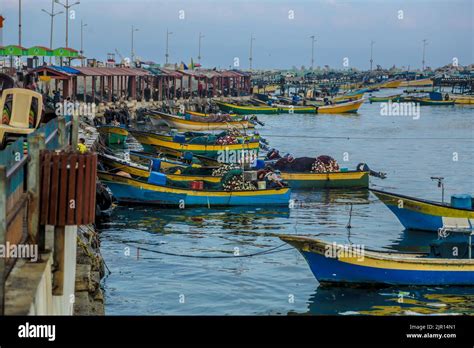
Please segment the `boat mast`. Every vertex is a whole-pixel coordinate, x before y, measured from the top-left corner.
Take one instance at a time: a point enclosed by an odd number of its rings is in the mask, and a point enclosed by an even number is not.
[[[373,46],[375,43],[375,41],[371,40],[371,46],[370,61],[370,71],[372,71],[373,67]]]
[[[425,50],[427,43],[427,39],[424,39],[422,40],[423,44],[423,50],[422,67],[422,71],[426,70],[425,69]]]
[[[314,45],[316,40],[315,39],[315,35],[313,35],[309,37],[312,39],[312,46],[311,63],[311,69],[313,72],[314,68]]]
[[[253,37],[253,33],[251,34],[250,43],[250,48],[249,65],[249,70],[252,70],[253,52],[253,41],[256,39]]]

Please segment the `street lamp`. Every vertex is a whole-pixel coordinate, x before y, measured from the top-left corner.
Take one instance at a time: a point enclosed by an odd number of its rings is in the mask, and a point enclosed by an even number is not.
[[[52,8],[51,12],[49,12],[44,9],[41,10],[51,17],[51,21],[50,38],[50,49],[52,49],[53,45],[53,35],[54,21],[54,17],[65,12],[61,11],[55,13],[54,10],[54,5],[55,1],[53,0],[52,1]],[[51,57],[50,59],[50,64],[51,62]]]
[[[371,42],[371,46],[370,61],[370,71],[372,71],[373,65],[373,47],[375,43],[376,42],[372,40]]]
[[[424,39],[422,40],[423,44],[423,51],[422,66],[422,70],[424,73],[425,67],[425,50],[427,43],[427,39]]]
[[[251,71],[252,69],[253,53],[253,41],[255,41],[255,37],[254,39],[253,34],[251,34],[250,43],[250,48],[249,63],[249,67]]]
[[[168,29],[167,28],[166,41],[166,46],[165,61],[165,65],[169,64],[168,63],[169,53],[169,35],[173,34],[173,33],[168,31]]]
[[[199,35],[199,42],[198,57],[198,62],[200,65],[201,61],[201,39],[205,37],[203,34],[202,36],[200,32]]]
[[[81,21],[81,47],[80,51],[81,55],[81,66],[84,66],[84,60],[83,51],[84,53],[83,46],[83,28],[87,26],[87,24],[84,24],[82,18]]]
[[[68,44],[69,26],[69,9],[74,6],[80,4],[80,2],[78,1],[72,4],[69,4],[69,0],[66,0],[66,4],[64,4],[58,0],[55,0],[55,4],[56,3],[64,7],[66,11],[66,48],[68,48]]]
[[[311,63],[311,69],[313,72],[314,68],[314,46],[316,39],[315,41],[315,36],[314,35],[310,36],[310,37],[312,41],[312,46]]]
[[[131,32],[131,64],[133,65],[135,53],[134,50],[134,33],[140,30],[136,28],[132,25]]]

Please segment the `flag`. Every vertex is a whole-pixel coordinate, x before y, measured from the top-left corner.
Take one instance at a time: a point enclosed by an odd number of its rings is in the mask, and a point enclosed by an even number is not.
[[[5,19],[1,14],[0,16],[0,29],[3,28],[3,23]]]
[[[192,58],[191,57],[190,69],[193,70],[194,70],[195,66]]]

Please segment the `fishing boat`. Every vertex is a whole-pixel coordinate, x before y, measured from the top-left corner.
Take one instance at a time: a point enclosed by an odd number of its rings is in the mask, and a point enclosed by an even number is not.
[[[205,190],[196,190],[184,188],[178,188],[167,186],[163,186],[141,179],[136,179],[98,171],[98,178],[110,189],[119,203],[134,203],[178,207],[201,206],[213,207],[216,206],[254,206],[277,205],[285,206],[289,204],[291,190],[287,187],[275,189],[267,189],[239,191]]]
[[[261,114],[275,114],[279,113],[278,107],[262,106],[256,106],[248,105],[242,106],[234,104],[224,102],[216,101],[216,103],[220,109],[226,112],[240,114],[238,115]]]
[[[340,188],[368,188],[369,182],[369,171],[340,171],[342,172],[318,173],[299,173],[281,172],[281,178],[287,182],[292,189],[317,189]]]
[[[121,126],[103,125],[104,126],[99,126],[97,127],[97,131],[104,137],[107,145],[120,144],[125,144],[129,133],[127,129],[126,128]]]
[[[233,128],[242,129],[255,128],[254,124],[248,120],[238,120],[215,122],[206,122],[198,121],[156,111],[157,112],[147,113],[154,126],[166,125],[171,128],[199,131],[218,130],[229,129]]]
[[[418,98],[414,97],[412,101],[416,102],[423,106],[451,106],[455,104],[455,101],[453,100],[433,100],[429,98]]]
[[[451,204],[441,203],[393,193],[372,189],[370,189],[397,217],[401,223],[406,229],[410,229],[430,231],[437,231],[444,226],[451,226],[458,227],[473,228],[474,224],[474,211],[472,208],[472,198],[467,195],[460,195],[463,197],[453,196],[451,200]]]
[[[278,237],[294,247],[303,255],[316,279],[323,285],[360,285],[365,286],[392,285],[421,286],[425,285],[440,286],[449,286],[453,285],[474,286],[474,259],[470,258],[457,259],[453,258],[439,258],[429,253],[404,253],[377,251],[373,251],[353,245],[339,245],[335,243],[328,243],[317,239],[299,236],[283,235]],[[468,247],[472,249],[470,243]]]
[[[369,97],[369,99],[370,103],[377,102],[382,102],[395,101],[399,101],[400,99],[401,94],[398,94],[394,95],[377,97]]]
[[[382,82],[379,86],[379,88],[397,88],[405,81],[401,79],[397,80],[391,80],[384,82]]]
[[[408,80],[402,81],[398,87],[424,87],[433,86],[433,80],[430,78],[424,78],[422,79],[412,80]]]
[[[273,106],[278,108],[279,112],[283,113],[287,113],[291,114],[295,113],[302,114],[312,114],[316,113],[316,107],[314,106],[299,106],[291,105],[277,104],[273,104]]]
[[[154,169],[166,173],[167,178],[175,182],[188,183],[195,181],[201,181],[211,183],[220,183],[222,178],[223,177],[208,175],[186,174],[186,169],[191,167],[178,162],[176,165],[170,165],[172,163],[165,159],[150,158],[147,164],[142,164],[124,160],[111,155],[99,154],[99,160],[110,173],[115,173],[122,172],[130,174],[132,177],[148,179],[153,168]],[[176,171],[173,173],[168,172],[171,168]],[[184,173],[177,174],[176,170]]]
[[[238,156],[242,156],[246,154],[251,154],[258,155],[258,153],[260,146],[258,138],[252,141],[243,141],[237,144],[220,145],[214,144],[196,144],[181,138],[178,143],[177,139],[169,140],[165,140],[153,133],[134,130],[130,132],[138,142],[139,142],[147,149],[157,150],[164,153],[177,157],[182,157],[186,151],[194,154],[206,156],[214,159],[220,155],[224,156],[229,155]]]
[[[470,95],[463,95],[451,94],[450,97],[450,99],[454,100],[455,104],[466,105],[474,105],[474,96]]]
[[[330,114],[353,113],[357,113],[358,110],[365,100],[364,99],[360,99],[358,100],[352,101],[344,103],[338,104],[329,105],[321,106],[318,107],[316,112],[319,114]]]

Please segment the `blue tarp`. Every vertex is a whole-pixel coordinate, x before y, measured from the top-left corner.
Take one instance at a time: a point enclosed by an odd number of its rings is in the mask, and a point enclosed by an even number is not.
[[[60,72],[66,73],[69,74],[76,75],[80,74],[80,71],[68,66],[51,66],[49,67]]]

